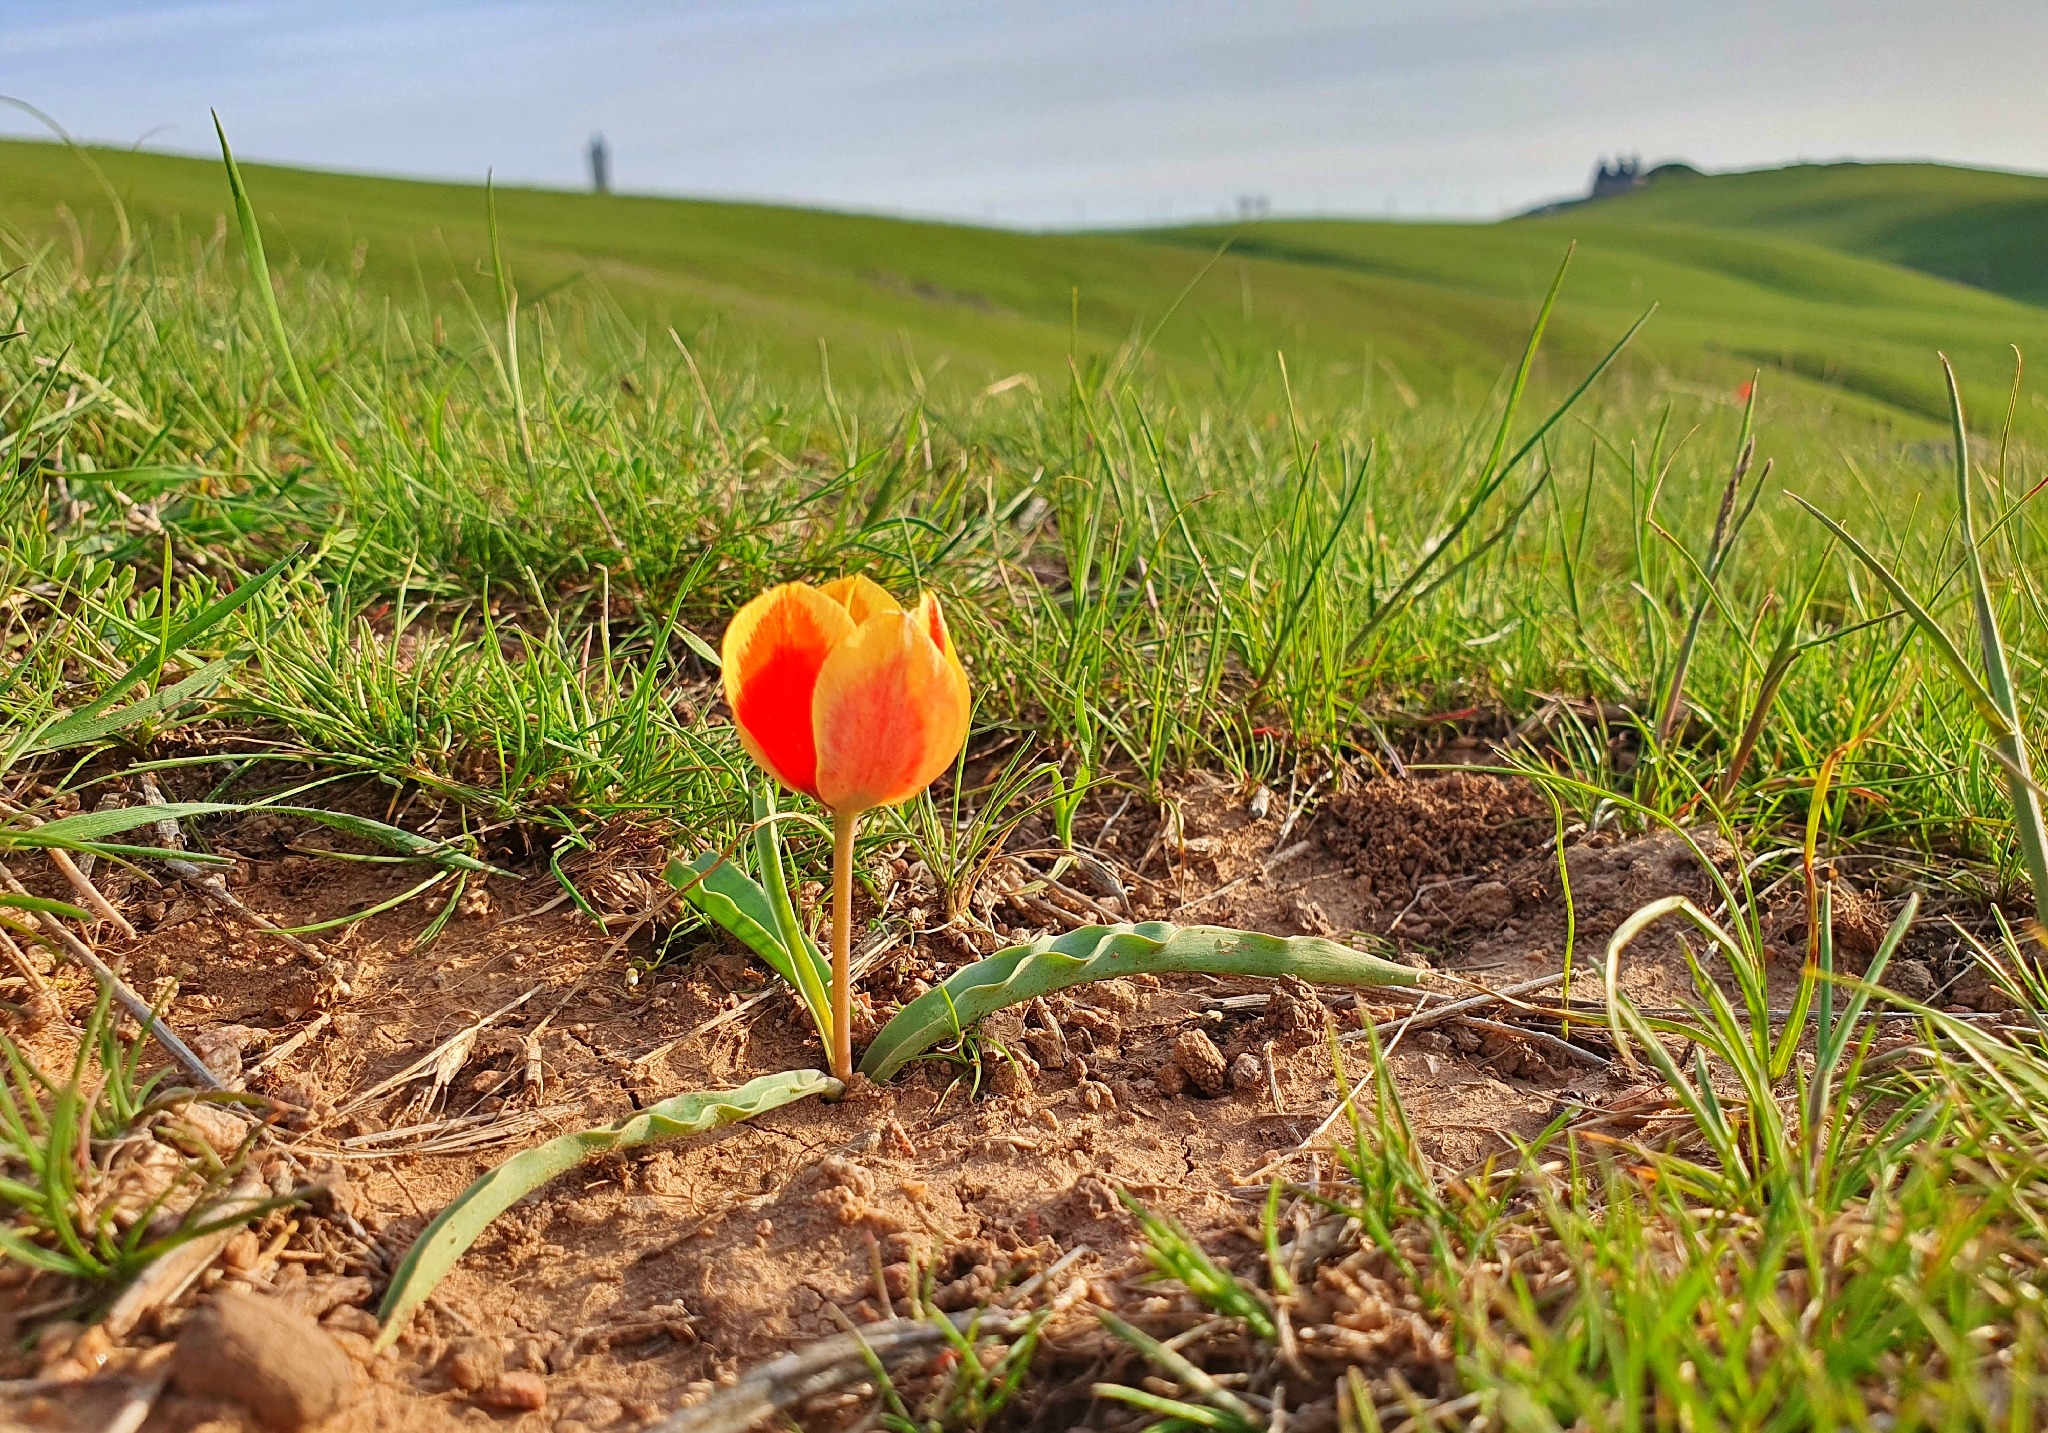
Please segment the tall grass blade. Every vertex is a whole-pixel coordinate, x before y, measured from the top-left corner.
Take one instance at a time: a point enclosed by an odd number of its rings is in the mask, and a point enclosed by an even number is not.
[[[1959,517],[1989,696],[2004,719],[2004,729],[1995,738],[2005,758],[2017,840],[2032,887],[2037,921],[2048,924],[2048,827],[2044,827],[2043,807],[2032,781],[2032,770],[2004,639],[2000,630],[1976,534],[1975,510],[1964,411],[1954,371],[1945,355],[1941,358],[1950,403]]]
[[[291,340],[272,282],[260,228],[238,166],[216,112],[213,119],[232,194],[246,262],[255,285],[275,360],[283,371],[315,449],[330,473],[337,478],[349,470],[329,436],[317,404],[294,356]]]

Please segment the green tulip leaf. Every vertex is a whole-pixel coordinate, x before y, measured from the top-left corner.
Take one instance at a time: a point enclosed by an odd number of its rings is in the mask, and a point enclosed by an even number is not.
[[[705,852],[687,863],[673,858],[664,872],[665,878],[691,906],[762,958],[803,999],[821,1033],[830,1030],[829,990],[831,979],[829,963],[813,942],[799,933],[801,949],[793,953],[783,939],[769,891],[719,852]]]
[[[948,980],[902,1007],[868,1047],[859,1070],[877,1082],[888,1079],[905,1064],[997,1010],[1083,982],[1139,975],[1180,972],[1259,977],[1291,976],[1312,983],[1358,986],[1413,986],[1421,972],[1318,937],[1283,937],[1212,926],[1182,927],[1162,922],[1089,926],[1008,949],[956,971]]]
[[[376,1347],[386,1347],[395,1339],[412,1311],[422,1303],[494,1218],[518,1200],[590,1157],[679,1136],[701,1134],[815,1095],[840,1093],[841,1083],[820,1071],[802,1070],[760,1077],[735,1090],[690,1092],[643,1109],[622,1122],[563,1135],[509,1158],[471,1185],[427,1225],[400,1263],[378,1312],[382,1325]]]

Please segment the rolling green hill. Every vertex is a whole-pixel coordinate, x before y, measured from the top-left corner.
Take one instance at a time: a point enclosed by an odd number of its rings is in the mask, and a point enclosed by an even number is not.
[[[1940,419],[1934,349],[1955,356],[1977,406],[2002,402],[2011,345],[2048,348],[2048,309],[2032,304],[2020,235],[2046,181],[1924,166],[1832,166],[1673,182],[1616,200],[1493,225],[1302,221],[1102,233],[1029,233],[767,206],[513,189],[497,194],[506,254],[527,308],[548,314],[563,342],[605,308],[791,374],[815,375],[822,341],[838,381],[918,376],[979,386],[1022,372],[1041,384],[1064,382],[1071,354],[1085,362],[1124,352],[1164,379],[1193,386],[1266,381],[1281,350],[1297,386],[1411,404],[1458,390],[1476,397],[1513,358],[1565,249],[1579,246],[1538,379],[1554,385],[1582,370],[1653,301],[1661,310],[1639,341],[1624,381],[1726,399],[1755,367],[1779,371],[1771,391],[1919,430]],[[482,188],[249,166],[247,179],[277,259],[352,275],[395,296],[424,297],[461,323],[494,304]],[[228,197],[219,165],[202,160],[96,149],[93,168],[58,145],[0,143],[0,222],[12,245],[107,250],[118,240],[112,191],[146,242],[140,261],[174,269],[177,247],[218,242]],[[1972,286],[1969,262],[1938,239],[1973,227],[2000,237],[1994,285]],[[1980,215],[1995,203],[2004,219],[1986,228]]]
[[[1786,238],[1899,265],[2033,303],[2048,303],[2048,177],[1941,165],[1840,163],[1671,180],[1585,209],[1620,222],[1734,229]]]

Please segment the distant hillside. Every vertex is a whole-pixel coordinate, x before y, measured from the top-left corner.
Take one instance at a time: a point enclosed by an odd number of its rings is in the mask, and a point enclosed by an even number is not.
[[[1679,224],[1766,233],[1896,264],[2036,304],[2048,304],[2048,177],[1938,165],[1839,163],[1806,165],[1661,183],[1599,203],[1603,218],[1623,223]]]
[[[1354,391],[1361,364],[1427,393],[1446,388],[1459,373],[1492,372],[1512,357],[1530,317],[1525,304],[1418,288],[1404,279],[1163,247],[1131,234],[1040,234],[761,205],[506,189],[496,195],[506,253],[526,301],[602,293],[636,320],[656,322],[815,376],[824,339],[836,378],[946,371],[982,384],[1022,371],[1044,382],[1066,383],[1070,353],[1084,362],[1133,347],[1163,376],[1209,385],[1246,367],[1271,374],[1275,350],[1286,350],[1298,381],[1332,372]],[[481,186],[424,183],[245,165],[249,188],[277,259],[353,273],[392,294],[441,302],[466,320],[461,290],[491,306],[485,196]],[[77,227],[87,243],[104,248],[114,233],[109,203],[77,156],[50,144],[0,143],[0,224],[68,247]],[[228,191],[217,161],[94,150],[92,155],[137,221],[190,243],[209,239],[226,220]],[[1562,363],[1590,362],[1612,339],[1563,315],[1552,356]]]
[[[659,336],[668,324],[711,353],[755,355],[775,373],[815,377],[823,341],[836,381],[905,378],[979,387],[1020,372],[1044,386],[1067,383],[1070,369],[1124,353],[1151,373],[1197,392],[1272,381],[1280,350],[1298,387],[1403,404],[1454,393],[1474,402],[1512,361],[1561,256],[1579,246],[1538,380],[1554,386],[1583,371],[1653,300],[1661,307],[1619,380],[1726,401],[1757,366],[1779,373],[1771,391],[1816,408],[1928,427],[1942,412],[1932,352],[1950,351],[1978,405],[2002,403],[2011,343],[2048,352],[2048,310],[2028,303],[2021,242],[1979,246],[2001,283],[1965,287],[1967,263],[1929,235],[1986,231],[1985,208],[1998,203],[2013,234],[2028,203],[2048,204],[2048,181],[1923,166],[1839,166],[1675,181],[1552,215],[1488,225],[1283,220],[1151,231],[1039,234],[757,205],[506,189],[497,195],[507,257],[528,310],[552,315],[558,342],[610,312]],[[246,175],[277,264],[322,267],[408,301],[427,300],[458,325],[492,305],[483,189],[251,166]],[[175,273],[225,226],[229,196],[219,166],[211,161],[115,151],[92,151],[147,243],[141,261]],[[110,248],[113,208],[88,167],[57,145],[0,142],[0,245]]]
[[[1643,353],[1674,374],[1697,375],[1735,365],[1779,370],[1888,410],[1938,420],[1946,409],[1932,356],[1938,348],[1953,356],[1978,402],[1999,401],[2009,376],[2010,344],[2036,350],[2048,345],[2048,310],[1901,266],[1771,234],[1641,221],[1634,196],[1501,224],[1412,226],[1344,221],[1270,221],[1241,230],[1195,228],[1157,237],[1174,242],[1207,246],[1230,234],[1238,252],[1287,263],[1402,279],[1466,298],[1486,296],[1532,308],[1567,245],[1577,244],[1569,285],[1576,321],[1613,332],[1655,300],[1660,311],[1642,340]],[[1708,186],[1702,182],[1671,184],[1673,192]]]

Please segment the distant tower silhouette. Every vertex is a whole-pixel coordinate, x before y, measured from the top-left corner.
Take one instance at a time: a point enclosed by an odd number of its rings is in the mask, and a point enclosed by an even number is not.
[[[1639,156],[1618,156],[1611,169],[1603,157],[1593,177],[1589,198],[1598,199],[1626,193],[1643,186],[1646,181]]]
[[[600,194],[610,193],[610,154],[604,136],[600,133],[593,135],[588,147],[588,155],[593,192]]]

